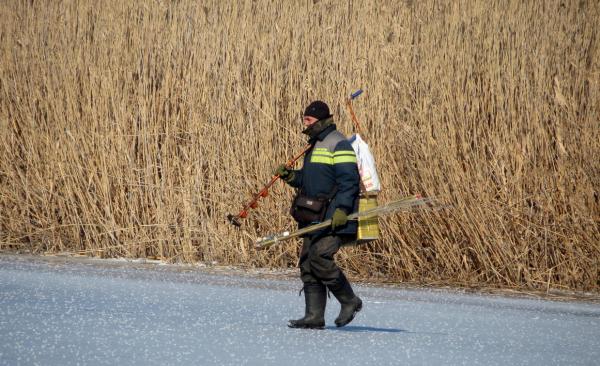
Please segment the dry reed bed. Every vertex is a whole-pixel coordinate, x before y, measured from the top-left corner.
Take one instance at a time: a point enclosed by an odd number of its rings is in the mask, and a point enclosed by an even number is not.
[[[353,275],[375,279],[535,288],[600,289],[600,106],[600,56],[599,43],[600,5],[594,1],[359,1],[353,2],[319,1],[277,2],[265,1],[13,1],[0,3],[0,246],[42,252],[80,252],[104,256],[157,256],[176,261],[206,260],[255,266],[293,266],[297,258],[297,242],[256,254],[250,247],[253,237],[293,227],[286,213],[292,191],[279,184],[239,232],[225,221],[226,213],[236,213],[249,194],[267,181],[273,168],[304,146],[299,117],[303,106],[315,97],[329,101],[342,132],[353,132],[342,102],[358,86],[368,92],[354,103],[359,118],[366,126],[384,185],[381,201],[416,192],[437,197],[452,208],[439,211],[397,216],[382,220],[384,239],[364,247],[344,249],[338,258]]]

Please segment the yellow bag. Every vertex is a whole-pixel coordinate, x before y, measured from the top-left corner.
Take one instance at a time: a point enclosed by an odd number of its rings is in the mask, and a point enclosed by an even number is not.
[[[358,218],[358,222],[357,243],[363,243],[379,239],[380,233],[378,219],[377,215],[376,217],[362,218]],[[377,199],[377,195],[372,193],[362,193],[359,199],[359,213],[371,209],[378,207]]]

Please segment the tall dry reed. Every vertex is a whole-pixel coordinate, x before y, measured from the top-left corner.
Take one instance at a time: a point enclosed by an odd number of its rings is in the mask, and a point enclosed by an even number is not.
[[[299,119],[302,108],[314,98],[330,103],[340,130],[348,134],[353,130],[343,102],[348,93],[362,86],[367,92],[354,104],[376,157],[384,189],[380,202],[416,192],[437,197],[451,208],[382,219],[383,239],[363,247],[345,249],[338,255],[343,266],[356,276],[397,281],[595,290],[600,289],[600,55],[599,44],[600,4],[596,1],[316,1],[116,1],[7,1],[0,2],[0,249],[20,249],[35,252],[80,252],[98,256],[158,257],[187,262],[199,260],[254,266],[293,266],[297,258],[297,242],[258,253],[251,248],[252,238],[293,227],[287,211],[292,191],[279,183],[239,231],[226,222],[226,213],[236,213],[248,196],[268,180],[274,167],[300,150],[304,143]]]

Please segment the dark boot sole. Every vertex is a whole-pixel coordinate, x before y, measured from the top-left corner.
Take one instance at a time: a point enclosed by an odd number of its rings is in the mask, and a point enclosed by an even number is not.
[[[362,310],[362,302],[361,302],[354,311],[351,317],[350,317],[348,321],[344,322],[336,322],[335,321],[336,327],[342,327],[350,323],[355,318],[356,314]]]
[[[303,324],[305,325],[297,324],[293,324],[289,323],[286,325],[290,328],[295,329],[312,329],[321,330],[325,329],[325,325],[309,325]]]

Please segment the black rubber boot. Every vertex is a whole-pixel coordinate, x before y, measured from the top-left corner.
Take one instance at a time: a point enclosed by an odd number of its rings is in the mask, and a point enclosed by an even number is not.
[[[339,301],[341,305],[341,309],[339,315],[335,320],[336,327],[343,327],[353,320],[357,312],[361,311],[362,307],[362,301],[359,297],[355,295],[350,284],[342,272],[341,274],[334,284],[328,285],[329,289]]]
[[[325,325],[324,317],[326,304],[326,289],[324,285],[320,284],[305,284],[303,288],[306,308],[304,318],[289,321],[288,327],[293,328],[324,329]]]

